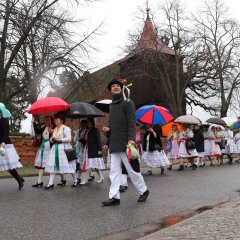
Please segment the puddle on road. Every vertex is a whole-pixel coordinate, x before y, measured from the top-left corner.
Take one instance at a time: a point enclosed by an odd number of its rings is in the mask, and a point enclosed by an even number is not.
[[[174,225],[182,221],[204,212],[212,209],[216,207],[222,207],[220,206],[227,202],[228,201],[226,201],[210,206],[203,206],[198,208],[186,210],[173,215],[170,215],[161,219],[152,222],[124,231],[116,233],[111,234],[101,238],[99,239],[104,240],[110,240],[114,239],[127,240],[135,240],[142,237],[146,236],[160,230]]]

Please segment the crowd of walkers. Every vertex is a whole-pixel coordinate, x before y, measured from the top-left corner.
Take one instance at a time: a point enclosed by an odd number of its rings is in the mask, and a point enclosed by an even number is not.
[[[44,117],[44,124],[40,128],[33,117],[33,126],[35,133],[41,134],[41,141],[35,160],[35,166],[39,171],[37,182],[31,187],[38,188],[43,187],[47,190],[53,189],[55,184],[55,178],[56,174],[60,176],[58,186],[66,186],[66,181],[65,174],[70,174],[72,177],[71,187],[75,188],[79,185],[83,186],[95,179],[94,172],[96,172],[98,177],[96,182],[101,184],[105,181],[102,172],[105,167],[102,151],[108,152],[107,165],[110,169],[109,177],[111,182],[109,193],[109,200],[101,202],[103,206],[110,206],[120,204],[120,192],[124,192],[127,188],[127,175],[129,176],[140,196],[137,202],[144,202],[147,198],[150,192],[145,183],[140,170],[141,165],[147,167],[147,174],[152,175],[152,168],[159,168],[161,173],[164,174],[164,169],[173,170],[175,163],[179,163],[178,171],[182,171],[190,165],[193,170],[206,165],[206,160],[210,160],[210,166],[219,166],[223,164],[223,155],[227,156],[229,165],[233,163],[233,157],[237,155],[236,162],[240,162],[240,130],[234,135],[227,125],[224,127],[219,125],[177,124],[172,124],[172,128],[167,137],[167,145],[163,148],[162,141],[162,131],[159,125],[146,124],[144,125],[136,122],[134,103],[123,95],[124,87],[120,81],[114,79],[108,85],[108,89],[113,94],[113,99],[110,105],[109,125],[99,130],[95,125],[94,118],[90,118],[81,120],[79,128],[75,133],[72,139],[73,133],[71,129],[65,125],[65,116],[63,112],[58,112],[52,116],[48,115]],[[18,173],[16,169],[22,167],[19,157],[9,137],[9,124],[8,119],[3,117],[0,109],[0,171],[8,171],[17,181],[19,185],[19,190],[23,188],[24,180]],[[100,130],[106,135],[107,140],[106,144],[102,144],[100,136]],[[43,185],[43,172],[49,173],[48,183]]]
[[[135,171],[140,171],[140,166],[148,167],[147,174],[152,176],[152,168],[161,168],[161,174],[164,174],[164,167],[171,171],[175,163],[179,163],[177,170],[181,171],[190,165],[194,171],[198,167],[205,167],[207,159],[210,161],[210,166],[219,166],[223,164],[223,156],[226,155],[228,159],[228,164],[232,164],[234,155],[236,158],[235,162],[240,162],[240,130],[234,135],[227,125],[224,127],[216,125],[197,125],[181,124],[181,130],[177,130],[179,125],[173,123],[172,128],[167,137],[167,146],[165,150],[162,145],[161,127],[149,124],[143,125],[136,124],[136,141],[135,145],[138,152],[137,165],[136,160],[132,160],[135,167]],[[58,113],[52,116],[47,115],[44,119],[43,127],[39,127],[33,117],[33,126],[36,133],[41,135],[41,143],[35,159],[35,166],[39,171],[37,182],[31,187],[43,187],[43,172],[49,173],[49,181],[45,188],[47,190],[54,188],[54,179],[56,174],[60,174],[60,182],[56,185],[61,186],[66,186],[65,174],[71,174],[73,179],[71,187],[83,186],[95,179],[93,169],[98,175],[97,183],[103,183],[104,179],[102,171],[106,167],[102,155],[102,149],[108,149],[107,145],[103,146],[100,137],[100,130],[95,127],[94,119],[81,120],[80,127],[74,134],[73,139],[71,129],[64,124],[65,120],[63,113]],[[0,134],[1,140],[5,145],[0,147],[1,159],[0,170],[4,171],[8,170],[19,183],[19,190],[23,187],[23,178],[19,176],[16,169],[23,166],[19,161],[19,157],[10,141],[8,120],[4,118],[0,117]],[[76,160],[68,161],[65,149],[72,149],[72,139],[74,144],[74,148],[77,156]],[[124,191],[127,186],[127,173],[125,169],[123,172],[120,190]],[[8,155],[1,152],[3,146],[9,154]],[[7,164],[6,155],[10,161]],[[110,167],[109,159],[107,166]]]
[[[178,130],[178,124],[173,124],[167,138],[167,146],[165,152],[162,144],[161,127],[148,124],[139,126],[137,123],[136,128],[136,148],[138,151],[138,166],[148,166],[147,174],[152,176],[152,168],[160,168],[163,175],[165,166],[168,170],[172,170],[175,163],[179,163],[178,171],[181,171],[190,165],[194,171],[198,167],[204,167],[206,160],[210,160],[210,166],[219,166],[223,164],[223,156],[226,155],[228,159],[228,163],[232,164],[234,155],[236,158],[235,162],[240,162],[240,129],[233,137],[233,133],[226,124],[225,127],[214,125],[197,125],[181,124],[181,130]],[[102,155],[102,143],[100,137],[100,130],[95,127],[94,119],[81,120],[80,127],[74,134],[73,140],[77,158],[76,160],[68,161],[65,150],[72,148],[72,130],[64,124],[65,119],[63,114],[59,113],[52,116],[45,116],[43,126],[39,127],[33,118],[33,123],[34,129],[37,134],[41,134],[41,144],[38,150],[35,160],[35,168],[39,169],[39,173],[37,181],[32,187],[43,187],[43,175],[44,171],[49,173],[49,181],[45,189],[53,189],[55,175],[59,174],[61,178],[57,185],[62,186],[66,185],[65,173],[71,174],[73,181],[71,187],[75,187],[79,184],[83,186],[95,179],[93,172],[94,169],[98,176],[97,183],[104,183],[104,178],[101,171],[106,168]],[[19,190],[23,187],[24,180],[18,174],[16,169],[23,165],[18,161],[19,157],[10,141],[8,120],[0,117],[0,131],[1,142],[5,143],[10,163],[6,164],[4,153],[1,153],[1,171],[8,170],[19,183]],[[122,182],[121,187],[127,185]],[[103,146],[104,150],[109,147]],[[126,175],[123,181],[126,182]]]
[[[137,165],[149,168],[146,173],[152,176],[152,168],[160,168],[161,174],[164,174],[164,167],[172,171],[174,163],[179,163],[177,170],[182,171],[187,167],[191,166],[193,170],[206,165],[206,160],[210,160],[210,166],[219,166],[223,164],[223,156],[226,155],[228,159],[228,163],[232,164],[234,156],[237,156],[235,162],[240,162],[240,131],[234,136],[228,126],[206,125],[201,126],[197,125],[181,124],[181,130],[178,130],[178,124],[173,124],[167,138],[167,145],[166,150],[162,145],[161,127],[149,124],[142,125],[136,124],[136,148],[138,152]],[[102,149],[108,149],[107,144],[102,146],[99,129],[95,127],[94,119],[81,120],[79,129],[75,132],[73,140],[76,153],[77,159],[69,162],[63,150],[71,148],[71,130],[64,124],[64,116],[56,113],[52,119],[49,115],[45,117],[45,126],[39,129],[34,121],[34,127],[36,132],[41,134],[42,138],[42,142],[35,159],[35,167],[39,169],[39,175],[37,183],[32,187],[43,187],[43,182],[42,178],[44,169],[50,174],[49,182],[45,189],[52,189],[54,186],[54,180],[55,174],[60,174],[61,182],[57,184],[63,186],[67,183],[63,174],[70,173],[73,178],[72,188],[79,184],[83,186],[95,179],[93,171],[94,169],[98,176],[97,183],[104,183],[104,178],[101,171],[106,168],[102,155]],[[121,186],[127,186],[126,173],[122,177],[122,181]],[[110,167],[109,158],[106,166]],[[134,166],[136,160],[131,160]]]
[[[240,130],[234,137],[233,133],[227,125],[223,127],[219,125],[204,125],[200,126],[196,124],[195,125],[181,124],[182,130],[180,131],[178,130],[177,125],[173,125],[171,131],[168,136],[168,140],[171,146],[167,154],[170,161],[170,165],[167,169],[172,170],[172,166],[174,161],[179,160],[180,164],[178,170],[183,170],[189,161],[194,171],[198,166],[204,168],[206,159],[210,161],[210,166],[219,166],[223,164],[223,156],[226,155],[228,159],[228,163],[232,164],[234,155],[238,156],[237,157],[236,162],[239,162],[240,156]]]

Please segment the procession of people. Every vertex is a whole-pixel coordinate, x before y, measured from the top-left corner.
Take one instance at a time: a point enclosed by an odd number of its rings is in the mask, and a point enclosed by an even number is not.
[[[56,109],[50,103],[48,109],[40,110],[33,104],[29,112],[44,116],[44,124],[39,126],[33,117],[32,122],[34,133],[41,135],[39,147],[36,155],[34,167],[38,169],[38,179],[32,188],[43,188],[47,190],[53,190],[55,185],[55,176],[60,175],[60,181],[57,185],[62,187],[66,186],[65,174],[69,174],[73,177],[71,187],[84,186],[95,179],[94,172],[98,175],[97,184],[103,184],[105,180],[102,171],[106,168],[103,156],[103,150],[108,153],[108,167],[110,168],[109,177],[111,182],[107,201],[102,201],[102,206],[120,205],[120,194],[128,189],[128,175],[139,195],[138,202],[145,202],[150,192],[145,183],[140,167],[145,167],[147,175],[153,175],[153,168],[160,169],[160,174],[164,174],[164,169],[182,171],[189,166],[193,171],[200,167],[205,167],[208,160],[211,166],[219,166],[223,164],[223,157],[227,156],[228,164],[233,164],[233,158],[236,157],[236,162],[240,162],[240,125],[235,136],[228,125],[215,124],[210,122],[202,125],[199,119],[185,115],[175,119],[166,137],[167,145],[163,146],[162,127],[174,120],[168,109],[154,105],[144,106],[136,111],[134,104],[125,93],[125,85],[120,81],[114,78],[107,86],[112,95],[112,100],[106,112],[109,112],[109,124],[101,129],[96,127],[94,118],[102,115],[101,111],[86,113],[69,109],[69,105],[64,103],[64,109]],[[8,171],[17,180],[20,191],[24,185],[24,180],[18,173],[16,169],[22,167],[19,157],[9,137],[9,123],[6,108],[0,108],[0,171]],[[66,117],[83,119],[79,122],[79,127],[72,139],[73,131],[65,123]],[[49,173],[49,179],[47,184],[42,181],[44,172]],[[100,134],[101,130],[107,139],[106,145],[101,141]],[[83,109],[91,108],[91,104],[85,104]],[[73,107],[82,107],[81,103],[76,103]]]

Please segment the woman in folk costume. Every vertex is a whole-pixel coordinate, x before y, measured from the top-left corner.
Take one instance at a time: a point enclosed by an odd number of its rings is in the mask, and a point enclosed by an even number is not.
[[[204,147],[205,157],[203,165],[198,166],[200,167],[204,167],[205,165],[205,161],[208,159],[213,165],[212,158],[213,156],[214,158],[215,141],[214,142],[215,137],[214,133],[210,127],[206,125],[203,125],[202,127],[202,131],[204,139]]]
[[[81,170],[83,166],[84,150],[86,142],[85,137],[85,136],[87,132],[87,121],[85,120],[81,120],[80,125],[80,129],[75,133],[74,140],[76,152],[77,157],[78,157],[76,170],[77,172],[77,184],[80,184],[81,180],[80,178],[81,174]]]
[[[238,128],[238,132],[237,133],[234,137],[234,139],[236,146],[236,150],[237,158],[236,162],[239,162],[240,160],[240,128]]]
[[[36,184],[32,185],[32,187],[42,187],[43,185],[43,179],[42,181],[45,166],[47,161],[48,161],[51,148],[50,143],[50,139],[52,135],[55,124],[54,126],[53,119],[49,116],[45,116],[44,121],[45,125],[41,128],[40,127],[39,129],[33,117],[33,125],[35,133],[40,134],[41,134],[41,144],[38,150],[35,160],[35,168],[39,169],[39,171],[38,180]]]
[[[86,134],[86,144],[84,152],[84,162],[83,171],[86,169],[88,171],[91,169],[95,169],[99,177],[100,178],[96,181],[99,183],[103,183],[104,179],[101,170],[106,168],[102,157],[102,149],[101,142],[100,133],[99,129],[95,127],[95,123],[93,118],[91,118],[87,120],[87,122],[88,130]],[[84,185],[89,181],[86,177],[86,173],[85,172],[82,182],[79,184]]]
[[[236,147],[233,136],[233,132],[231,131],[229,126],[225,126],[225,130],[223,131],[225,142],[226,142],[225,147],[225,153],[227,156],[229,160],[228,164],[232,164],[233,157],[232,155],[236,153]]]
[[[192,130],[189,129],[187,124],[182,124],[182,131],[180,131],[179,136],[179,146],[178,155],[180,159],[180,162],[179,171],[184,170],[184,162],[188,159],[190,160],[191,157],[193,159],[199,156],[196,149],[187,149],[187,142],[188,140],[193,138],[194,134],[193,134]],[[196,164],[193,164],[193,165],[192,169],[195,170],[196,168]],[[193,161],[194,163],[194,160]]]
[[[53,145],[51,149],[49,159],[46,164],[45,169],[45,171],[50,173],[50,177],[48,185],[45,188],[46,190],[51,189],[53,189],[54,185],[54,179],[56,174],[61,174],[62,178],[62,186],[66,184],[66,180],[63,177],[65,173],[71,173],[73,177],[75,186],[77,182],[76,172],[75,174],[76,168],[76,160],[74,160],[70,162],[68,161],[67,156],[64,150],[71,149],[72,149],[72,147],[70,143],[71,141],[71,129],[65,125],[64,124],[65,119],[62,113],[58,113],[54,115],[54,122],[56,126],[54,129],[52,136],[50,139],[50,141]]]
[[[143,140],[143,149],[142,160],[148,167],[149,165],[148,174],[152,176],[152,168],[161,168],[161,174],[163,174],[164,169],[163,171],[162,169],[170,164],[168,159],[166,155],[162,149],[162,145],[160,139],[159,132],[153,129],[151,124],[147,124],[147,129],[144,135]]]
[[[215,143],[214,156],[214,160],[216,163],[216,160],[219,167],[222,163],[222,150],[220,150],[225,148],[222,146],[223,134],[221,128],[222,127],[213,127],[213,129],[215,137]],[[209,164],[212,166],[216,165],[215,164],[213,161],[213,164]]]
[[[205,157],[204,142],[204,137],[202,132],[199,126],[200,125],[195,124],[194,126],[193,133],[194,134],[193,138],[195,143],[196,149],[198,153],[197,162],[196,160],[196,164],[198,167],[200,163],[200,166],[205,166],[205,162],[204,157]]]
[[[22,167],[22,165],[19,160],[21,160],[20,159],[9,137],[9,122],[7,118],[3,118],[3,115],[1,109],[0,111],[0,171],[8,171],[17,181],[19,186],[19,190],[23,189],[24,184],[24,180],[18,173],[16,169]]]
[[[177,159],[178,157],[178,151],[179,145],[178,141],[179,137],[179,131],[176,124],[174,124],[172,125],[172,129],[169,133],[167,139],[169,141],[171,141],[171,148],[167,155],[170,162],[170,164],[168,168],[166,169],[171,170],[172,170],[173,161]]]

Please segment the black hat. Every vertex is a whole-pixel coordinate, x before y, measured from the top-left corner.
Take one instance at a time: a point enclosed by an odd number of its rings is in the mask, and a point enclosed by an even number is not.
[[[110,82],[109,82],[108,86],[107,86],[110,92],[111,90],[111,88],[113,84],[117,84],[120,85],[121,89],[123,89],[123,83],[120,81],[116,79],[114,79]]]

